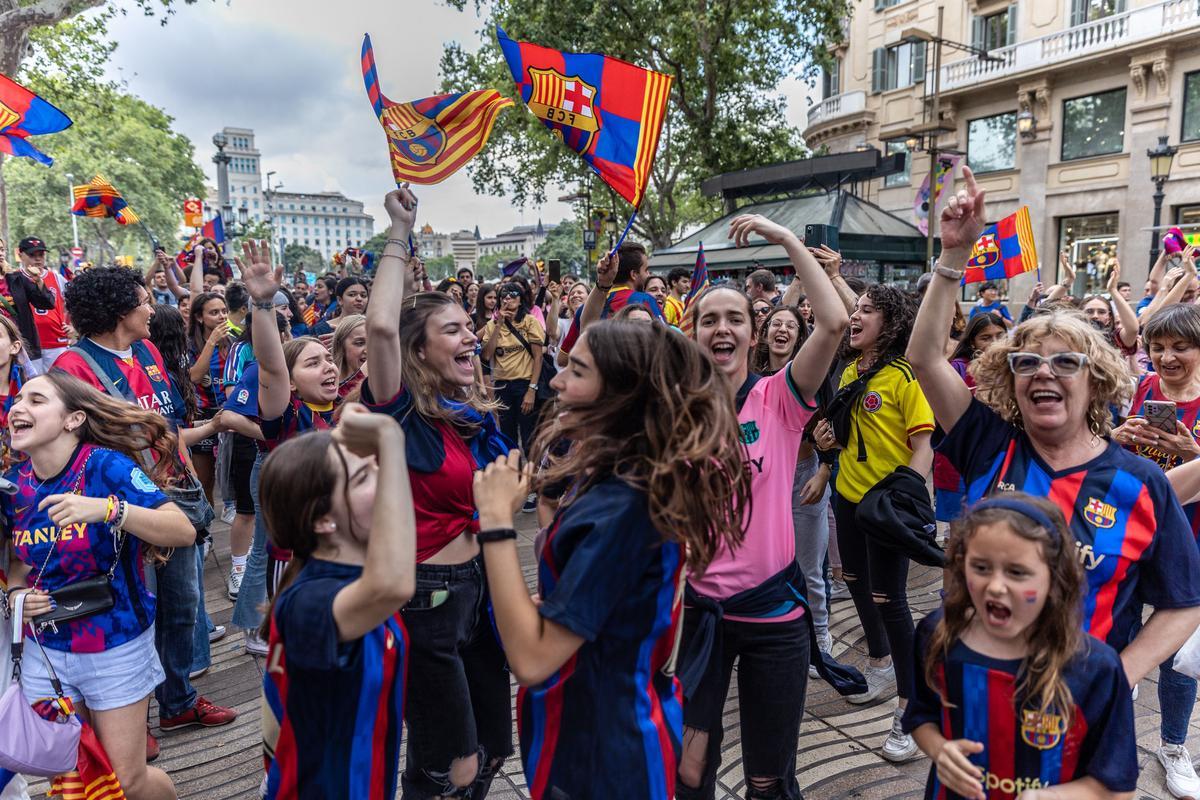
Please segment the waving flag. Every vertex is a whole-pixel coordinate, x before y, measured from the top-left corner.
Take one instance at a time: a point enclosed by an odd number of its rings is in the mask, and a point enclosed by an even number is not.
[[[137,224],[140,219],[113,185],[97,174],[89,184],[73,187],[75,202],[71,210],[75,216],[102,217],[114,217],[120,225]]]
[[[986,227],[975,245],[966,266],[962,284],[1011,278],[1022,273],[1033,271],[1037,268],[1037,256],[1028,207],[1023,205],[1017,212]]]
[[[397,185],[406,181],[419,184],[436,184],[446,179],[481,151],[487,142],[499,112],[514,102],[491,89],[462,93],[440,95],[404,103],[393,103],[382,94],[369,35],[364,35],[361,65],[368,96],[388,138],[391,163]]]
[[[923,235],[928,235],[928,223],[931,206],[935,215],[940,214],[940,202],[943,192],[948,180],[952,180],[954,171],[961,160],[962,156],[955,154],[943,154],[939,156],[936,180],[936,188],[933,193],[932,202],[930,198],[930,177],[927,173],[914,201],[914,214],[917,220],[917,227]]]
[[[684,301],[684,308],[680,325],[681,331],[691,337],[693,330],[692,313],[692,305],[709,286],[709,280],[706,260],[702,241],[699,245],[696,261],[691,279],[690,289]]]
[[[503,53],[523,101],[563,143],[579,154],[600,178],[637,209],[644,195],[665,117],[672,77],[606,55],[591,53],[567,53],[534,44],[511,40],[499,26],[496,33]]]
[[[73,121],[57,108],[5,76],[0,75],[0,152],[15,156],[28,157],[48,166],[53,165],[53,159],[36,149],[28,140],[27,136],[54,133],[66,129]]]

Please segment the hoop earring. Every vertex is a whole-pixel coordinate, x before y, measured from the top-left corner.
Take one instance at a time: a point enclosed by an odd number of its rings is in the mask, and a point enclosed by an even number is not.
[[[1101,420],[1096,418],[1092,413],[1089,413],[1088,418],[1088,423],[1089,429],[1093,436],[1100,438],[1102,437],[1102,432],[1103,428]]]

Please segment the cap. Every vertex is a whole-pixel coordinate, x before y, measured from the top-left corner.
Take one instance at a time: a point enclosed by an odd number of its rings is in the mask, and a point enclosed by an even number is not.
[[[284,291],[280,290],[275,293],[273,300],[273,304],[276,306],[286,306],[290,305],[288,296]]]
[[[18,247],[19,252],[28,254],[43,253],[48,249],[44,243],[40,238],[31,236],[21,240]]]

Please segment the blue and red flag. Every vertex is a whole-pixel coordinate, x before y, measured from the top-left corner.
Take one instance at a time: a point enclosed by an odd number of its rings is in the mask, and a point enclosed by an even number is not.
[[[1037,269],[1038,262],[1028,206],[1022,206],[1017,212],[986,227],[975,244],[966,266],[962,284],[1005,279]]]
[[[137,224],[140,219],[119,192],[106,178],[96,175],[89,184],[73,187],[74,204],[71,210],[74,215],[103,218],[108,217],[115,218],[120,225]]]
[[[499,44],[523,101],[557,138],[580,155],[595,173],[637,209],[644,195],[665,117],[672,77],[606,55],[594,53],[567,53],[526,42],[513,41],[497,26]]]
[[[709,280],[706,260],[702,241],[699,245],[695,266],[691,278],[690,289],[684,301],[684,307],[680,324],[680,330],[687,335],[691,335],[693,330],[692,317],[692,305],[709,286]]]
[[[223,245],[225,241],[225,235],[222,217],[218,214],[202,226],[200,233],[201,238],[207,238],[211,239],[218,245]]]
[[[5,76],[0,74],[0,152],[15,156],[25,156],[50,167],[54,160],[37,149],[28,141],[27,136],[54,133],[64,130],[72,124],[72,120],[57,108]]]
[[[513,105],[512,100],[491,89],[442,95],[401,103],[392,102],[382,94],[369,35],[364,35],[361,57],[361,66],[368,96],[388,138],[390,158],[396,183],[436,184],[446,179],[481,151],[488,141],[497,116],[503,109]]]

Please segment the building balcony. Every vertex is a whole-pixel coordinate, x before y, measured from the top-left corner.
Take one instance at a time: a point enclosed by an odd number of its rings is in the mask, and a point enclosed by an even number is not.
[[[1023,73],[1043,70],[1067,62],[1076,62],[1094,55],[1106,55],[1124,46],[1153,41],[1161,41],[1175,34],[1200,28],[1200,5],[1194,0],[1165,0],[1159,2],[989,52],[999,61],[989,61],[974,57],[944,65],[941,74],[941,87],[944,92],[970,87]]]
[[[863,127],[874,119],[874,114],[866,109],[866,92],[860,90],[834,95],[818,103],[808,110],[808,124],[804,133],[805,139],[809,147],[815,147],[834,136]]]

